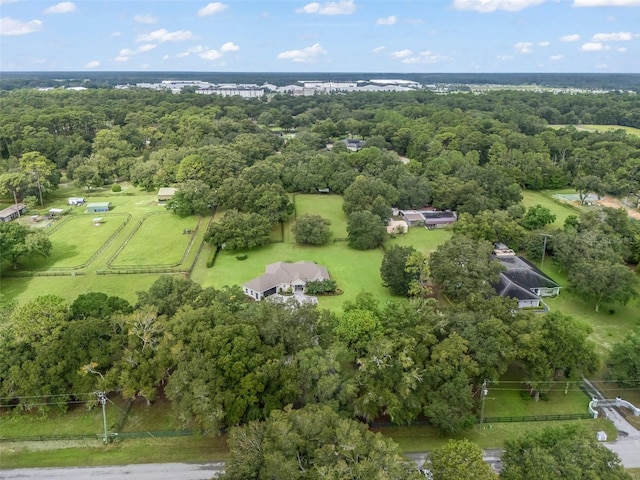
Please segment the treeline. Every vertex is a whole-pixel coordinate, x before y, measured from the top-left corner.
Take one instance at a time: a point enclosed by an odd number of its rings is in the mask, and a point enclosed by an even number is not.
[[[48,402],[62,403],[86,398],[86,393],[101,389],[131,400],[143,396],[150,405],[160,392],[170,399],[182,426],[212,434],[230,426],[265,419],[273,409],[322,404],[343,415],[366,421],[383,418],[403,425],[423,417],[446,433],[455,433],[474,426],[479,387],[486,378],[499,378],[515,360],[525,369],[532,391],[545,392],[557,378],[576,378],[596,370],[599,362],[593,344],[587,340],[588,330],[561,313],[541,315],[516,310],[512,301],[498,298],[460,302],[457,307],[443,308],[430,300],[380,304],[371,294],[361,293],[354,302],[347,302],[339,314],[308,306],[291,308],[287,305],[252,301],[237,287],[203,288],[183,278],[166,276],[157,280],[148,291],[140,293],[135,307],[119,298],[100,293],[81,294],[72,304],[50,294],[4,311],[0,333],[0,397],[18,409],[38,409]]]
[[[425,85],[434,84],[462,85],[475,84],[504,85],[536,85],[548,87],[629,90],[638,91],[640,84],[640,74],[584,73],[579,74],[565,73],[404,73],[400,74],[386,73],[329,73],[317,72],[313,73],[259,72],[179,72],[85,72],[4,72],[0,82],[0,90],[10,90],[26,88],[69,86],[83,86],[87,88],[99,88],[110,87],[120,84],[152,83],[175,78],[182,80],[197,80],[218,83],[238,83],[261,84],[268,83],[280,86],[292,84],[300,80],[312,81],[317,80],[340,82],[353,81],[357,79],[380,79],[399,78],[415,81]]]

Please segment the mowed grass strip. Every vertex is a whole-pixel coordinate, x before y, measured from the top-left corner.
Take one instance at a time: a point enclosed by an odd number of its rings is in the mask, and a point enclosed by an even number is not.
[[[580,211],[581,207],[577,206],[565,206],[552,198],[553,194],[558,193],[577,193],[574,191],[550,192],[530,191],[526,190],[522,192],[522,205],[527,208],[534,206],[539,204],[549,209],[557,217],[554,223],[548,226],[548,228],[558,228],[563,226],[566,219],[569,215],[580,215]]]
[[[343,201],[342,197],[338,195],[304,194],[298,194],[295,196],[296,216],[311,214],[319,215],[324,218],[329,220],[331,223],[330,229],[333,234],[333,238],[347,238],[347,222],[348,218],[342,209]]]
[[[147,216],[123,249],[112,262],[111,266],[115,268],[124,267],[167,265],[173,265],[180,262],[191,240],[192,234],[184,234],[185,229],[194,230],[199,219],[192,216],[183,218],[169,213],[159,213]]]
[[[96,215],[82,215],[63,218],[57,221],[66,222],[49,236],[52,245],[52,251],[49,257],[34,256],[24,259],[23,265],[28,269],[38,269],[61,268],[80,267],[88,261],[95,252],[103,246],[120,226],[127,221],[128,216],[124,214]],[[93,218],[101,217],[104,222],[99,225],[93,225]]]

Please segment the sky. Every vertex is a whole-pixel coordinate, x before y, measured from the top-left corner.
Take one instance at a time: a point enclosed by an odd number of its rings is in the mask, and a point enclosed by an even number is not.
[[[640,73],[640,0],[339,0],[335,1],[281,0],[230,0],[223,2],[176,0],[153,1],[83,0],[58,2],[42,0],[0,0],[0,71],[145,71],[262,72],[392,72],[396,73],[515,72],[568,72]]]

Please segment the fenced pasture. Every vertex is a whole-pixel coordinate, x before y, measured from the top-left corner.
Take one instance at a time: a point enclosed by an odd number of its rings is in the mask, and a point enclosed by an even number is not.
[[[109,267],[114,269],[131,267],[150,266],[176,266],[183,262],[187,250],[193,241],[198,223],[197,218],[193,217],[182,218],[167,212],[158,212],[145,215],[127,239],[123,246],[109,262]]]
[[[80,269],[86,267],[94,258],[96,253],[105,247],[113,240],[114,234],[128,222],[130,215],[123,213],[118,214],[102,214],[103,222],[95,226],[93,222],[94,215],[85,214],[76,216],[69,216],[59,220],[49,228],[53,230],[49,236],[52,246],[52,254],[48,257],[33,256],[22,262],[23,268],[27,270],[66,269]]]

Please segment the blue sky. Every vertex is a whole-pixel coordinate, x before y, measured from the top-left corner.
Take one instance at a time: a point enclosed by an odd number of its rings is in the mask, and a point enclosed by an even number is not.
[[[640,0],[346,0],[309,2],[304,0],[230,0],[222,2],[190,1],[106,1],[96,0],[56,1],[0,0],[0,71],[79,71],[83,70],[136,71],[375,72],[591,72],[640,73]]]

